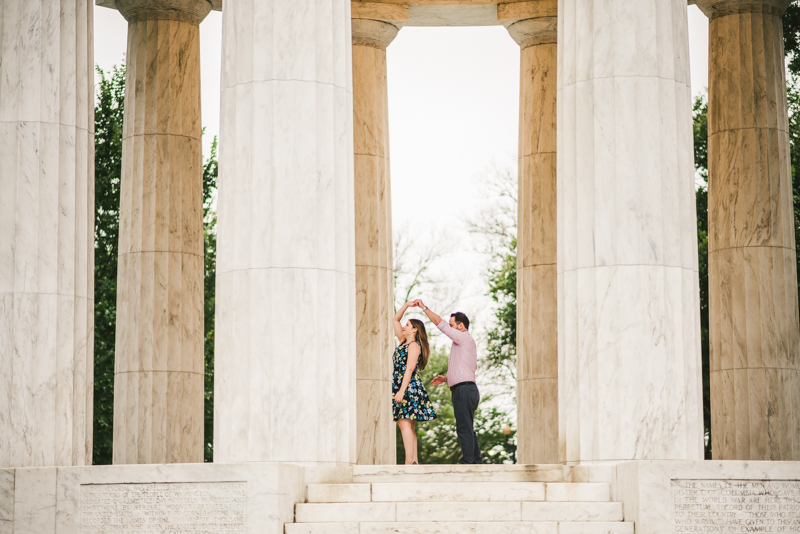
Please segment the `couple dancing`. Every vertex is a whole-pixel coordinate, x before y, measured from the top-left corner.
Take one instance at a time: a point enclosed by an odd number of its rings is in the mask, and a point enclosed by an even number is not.
[[[477,366],[477,347],[468,330],[469,320],[465,314],[457,312],[450,315],[449,324],[425,305],[420,298],[403,305],[394,317],[394,330],[400,344],[394,351],[393,360],[394,366],[392,384],[394,419],[400,428],[404,444],[406,464],[418,464],[417,452],[416,421],[428,421],[437,418],[432,405],[418,372],[427,366],[430,353],[427,334],[424,323],[417,319],[409,319],[405,325],[400,324],[403,316],[410,307],[419,307],[433,324],[453,342],[450,353],[446,376],[438,375],[431,382],[435,387],[446,382],[450,389],[456,424],[456,428],[462,451],[461,464],[480,464],[481,460],[477,437],[473,424],[474,414],[481,398],[474,378]]]

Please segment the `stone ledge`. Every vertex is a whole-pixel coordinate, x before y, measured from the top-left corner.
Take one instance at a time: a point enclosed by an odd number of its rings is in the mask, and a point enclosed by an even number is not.
[[[26,468],[0,470],[0,532],[11,523],[11,532],[45,534],[81,534],[90,523],[97,533],[98,526],[124,523],[132,527],[131,533],[137,532],[135,525],[143,526],[159,521],[161,527],[173,520],[185,525],[195,513],[204,526],[238,522],[238,526],[229,532],[264,533],[282,533],[284,524],[293,522],[295,504],[305,500],[307,479],[326,479],[316,467],[282,463],[252,463],[229,464],[175,464]],[[341,467],[349,473],[349,466]]]
[[[612,489],[612,499],[624,503],[625,522],[635,522],[637,532],[651,534],[672,534],[677,531],[676,509],[683,505],[676,501],[682,499],[680,484],[695,484],[707,487],[754,483],[758,485],[764,483],[765,491],[769,494],[768,484],[773,481],[780,485],[797,485],[790,496],[800,497],[800,462],[758,461],[717,461],[713,460],[689,461],[649,461],[622,461],[616,464]],[[718,517],[685,517],[702,521],[712,521],[713,526],[721,528],[713,532],[735,533],[746,532],[738,523],[737,510],[731,510]],[[710,494],[698,500],[698,505],[707,507],[700,512],[717,513],[712,507],[721,504],[714,501],[715,497]],[[731,495],[722,495],[726,490],[721,488],[719,498],[727,499],[727,503],[736,504]],[[774,528],[771,532],[794,532],[788,529],[781,531]],[[795,517],[800,518],[800,511],[794,510]],[[751,532],[770,532],[769,530],[751,530]],[[700,530],[683,530],[683,532],[700,532]],[[674,485],[679,493],[673,492]],[[682,525],[688,529],[691,525]]]
[[[116,9],[116,0],[96,0],[95,2],[97,6],[109,8]],[[212,10],[217,11],[222,11],[222,0],[208,0],[212,7]]]

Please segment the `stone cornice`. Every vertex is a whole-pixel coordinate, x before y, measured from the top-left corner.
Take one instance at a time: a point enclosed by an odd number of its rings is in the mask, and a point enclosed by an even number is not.
[[[546,17],[556,17],[558,13],[558,0],[527,0],[529,1],[499,3],[497,9],[497,17],[499,21],[519,20]]]
[[[712,19],[727,15],[739,13],[770,13],[781,16],[791,3],[791,0],[690,0],[689,4],[694,4],[708,17]]]
[[[97,6],[109,8],[114,9],[118,9],[117,4],[117,0],[96,0],[95,3]],[[211,10],[218,11],[222,11],[222,4],[223,0],[206,0],[211,6]],[[171,2],[165,1],[164,4],[167,4]]]
[[[406,4],[390,4],[378,2],[360,1],[353,1],[351,4],[351,19],[370,19],[374,20],[385,21],[395,25],[401,25],[409,19],[409,6]]]

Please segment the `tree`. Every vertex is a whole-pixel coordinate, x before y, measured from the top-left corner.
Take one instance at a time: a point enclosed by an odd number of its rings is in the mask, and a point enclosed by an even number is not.
[[[705,95],[700,95],[695,98],[693,109],[694,137],[694,145],[696,176],[700,181],[696,188],[696,204],[698,231],[698,255],[700,302],[701,348],[703,391],[704,433],[705,455],[707,459],[711,459],[711,443],[710,376],[709,299],[708,260],[708,132],[707,128],[708,104]]]
[[[115,340],[117,271],[121,167],[122,153],[122,132],[124,109],[125,65],[111,69],[108,77],[98,66],[97,71],[99,79],[95,112],[95,281],[94,390],[93,453],[93,464],[112,464],[114,363]]]
[[[215,308],[216,243],[216,227],[217,217],[212,205],[216,195],[218,172],[217,147],[217,138],[215,137],[212,143],[209,157],[203,169],[204,248],[205,252],[204,265],[204,291],[205,295],[204,312],[204,333],[205,384],[204,401],[204,462],[213,462],[213,424],[214,402],[214,334]]]
[[[488,192],[488,203],[468,225],[470,233],[480,238],[483,245],[483,251],[490,259],[487,275],[489,288],[488,295],[499,305],[494,315],[495,323],[486,334],[486,352],[482,362],[482,367],[494,384],[512,390],[516,387],[517,293],[517,175],[511,167],[500,167],[497,163],[486,173],[484,184]]]
[[[795,74],[800,73],[800,54],[797,53],[800,51],[800,5],[795,1],[789,7],[782,17],[785,52],[787,59],[787,65],[790,71]]]

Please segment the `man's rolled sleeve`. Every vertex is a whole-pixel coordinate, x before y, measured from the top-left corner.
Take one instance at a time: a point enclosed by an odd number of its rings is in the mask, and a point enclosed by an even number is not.
[[[436,325],[438,329],[455,343],[457,344],[463,339],[464,333],[450,326],[448,322],[443,319],[438,325]]]

